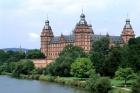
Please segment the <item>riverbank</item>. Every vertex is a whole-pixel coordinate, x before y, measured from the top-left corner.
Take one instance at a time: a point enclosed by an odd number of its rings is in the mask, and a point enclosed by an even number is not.
[[[86,84],[86,79],[73,77],[62,77],[56,76],[42,75],[33,75],[35,74],[31,75],[25,75],[21,74],[18,78],[20,79],[24,79],[37,80],[51,82],[53,82],[65,85],[76,86],[74,87],[84,88],[85,90]],[[8,73],[4,72],[0,74],[5,75],[12,76],[13,78],[12,73]]]
[[[91,93],[88,91],[86,91],[79,88],[68,86],[63,85],[61,84],[50,82],[41,81],[37,80],[31,80],[23,79],[11,78],[10,76],[2,75],[0,77],[0,93]]]
[[[87,90],[90,91],[87,87],[86,79],[87,80],[86,78],[82,79],[84,78],[69,77],[62,77],[56,76],[42,75],[20,75],[20,77],[18,78],[23,79],[36,80],[48,82],[52,82],[64,85],[71,86],[75,87],[80,88],[87,91]],[[112,91],[114,91],[111,93],[131,93],[131,91],[126,90],[121,87],[112,87]],[[12,76],[12,74],[10,73],[1,73],[4,75]],[[113,83],[112,85],[114,85]],[[113,82],[114,84],[114,81]]]
[[[39,78],[39,80],[51,82],[54,82],[62,84],[67,85],[73,86],[86,89],[86,79],[79,78],[71,77],[62,77],[56,76],[58,77],[51,76],[47,76],[41,75]]]

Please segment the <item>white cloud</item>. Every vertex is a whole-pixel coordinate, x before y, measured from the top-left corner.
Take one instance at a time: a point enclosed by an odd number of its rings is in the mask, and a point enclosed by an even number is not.
[[[49,12],[49,13],[51,12],[56,13],[54,12],[69,13],[74,13],[78,11],[82,12],[81,11],[83,7],[86,10],[92,8],[92,10],[96,11],[100,11],[105,10],[111,3],[112,5],[113,0],[29,0],[25,2],[21,5],[24,6],[20,8],[18,12],[18,13],[22,13],[19,11],[21,10],[23,14],[24,13],[27,12],[38,11]]]
[[[28,33],[29,39],[29,41],[34,42],[39,40],[39,34],[31,32],[32,33]]]

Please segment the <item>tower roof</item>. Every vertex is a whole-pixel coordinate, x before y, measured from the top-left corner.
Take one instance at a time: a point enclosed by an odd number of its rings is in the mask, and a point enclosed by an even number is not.
[[[80,16],[80,20],[76,25],[74,31],[73,29],[73,33],[94,33],[91,25],[88,24],[85,18],[86,17],[84,13],[82,12]]]
[[[51,29],[50,24],[49,26],[49,22],[48,18],[45,22],[44,30],[45,29],[49,29],[47,30]]]
[[[44,28],[43,28],[41,36],[53,36],[53,34],[50,24],[49,26],[49,22],[48,18],[45,22]]]
[[[126,19],[126,23],[124,27],[124,29],[132,29],[132,27],[130,23],[130,19]]]
[[[87,21],[85,19],[85,14],[83,12],[80,16],[80,19],[79,24],[82,25],[87,25]]]
[[[130,23],[130,18],[129,20],[127,17],[126,22],[125,24],[121,35],[124,36],[135,36],[133,29]]]

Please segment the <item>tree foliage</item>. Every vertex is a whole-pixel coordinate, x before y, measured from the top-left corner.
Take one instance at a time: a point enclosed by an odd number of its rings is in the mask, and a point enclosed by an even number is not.
[[[99,78],[96,82],[95,87],[95,93],[107,93],[111,90],[112,86],[111,85],[111,80],[110,82],[109,78],[105,77],[103,77]]]
[[[119,79],[124,80],[125,87],[127,85],[127,81],[131,79],[134,79],[135,77],[134,71],[130,68],[120,68],[116,71],[115,75],[116,79]]]
[[[31,49],[33,50],[29,50],[26,54],[26,58],[31,59],[36,59],[45,58],[45,55],[43,53],[42,54],[40,50],[36,49]]]
[[[91,63],[90,59],[86,58],[77,58],[73,64],[72,62],[71,69],[71,75],[76,76],[74,77],[85,78],[89,77],[90,73],[90,70],[93,69],[92,63]]]
[[[132,93],[140,93],[140,76],[133,85],[132,88]]]
[[[121,56],[122,51],[121,53],[121,48],[118,46],[110,48],[109,45],[110,42],[108,37],[103,37],[105,38],[101,38],[100,40],[94,42],[92,46],[92,50],[90,52],[90,57],[91,61],[92,61],[97,73],[98,73],[102,76],[108,76],[113,77],[115,73],[115,72],[119,66],[119,65],[121,62],[122,54]]]
[[[60,54],[58,58],[56,59],[54,63],[50,64],[46,69],[48,71],[45,71],[52,75],[57,76],[70,76],[70,71],[71,65],[75,60],[76,58],[81,57],[87,57],[87,55],[82,48],[78,47],[79,46],[67,45]]]
[[[130,67],[134,69],[134,70],[138,72],[139,70],[140,72],[140,37],[136,37],[138,38],[134,38],[130,39],[128,46],[129,48],[128,52],[129,50],[128,58],[128,62]]]

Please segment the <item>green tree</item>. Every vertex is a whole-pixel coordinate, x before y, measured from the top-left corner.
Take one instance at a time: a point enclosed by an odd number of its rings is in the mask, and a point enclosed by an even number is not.
[[[130,40],[128,44],[129,49],[128,52],[129,50],[128,59],[129,66],[135,70],[136,72],[140,71],[140,37],[135,38],[131,39]]]
[[[21,74],[28,75],[32,74],[32,73],[35,68],[33,62],[28,60],[24,60],[24,61],[17,62],[15,63],[15,67],[13,71],[12,72],[12,76],[16,77],[20,77]]]
[[[113,77],[114,76],[116,71],[120,65],[122,60],[122,55],[121,48],[118,46],[111,48],[109,52],[105,57],[104,63],[103,61],[102,63],[103,67],[102,68],[103,71],[101,73],[103,74],[101,75]]]
[[[45,69],[49,71],[45,71],[52,75],[59,76],[70,76],[70,71],[71,65],[74,61],[76,58],[81,57],[87,57],[87,55],[81,47],[75,46],[74,46],[70,44],[71,45],[67,45],[60,54],[59,56],[55,61],[55,62],[47,66],[48,69]]]
[[[90,72],[89,74],[90,71],[93,67],[91,62],[90,59],[86,58],[77,58],[73,64],[72,62],[71,69],[71,75],[76,76],[74,77],[85,78],[89,77]]]
[[[91,91],[95,92],[96,88],[95,86],[97,81],[100,77],[100,76],[95,73],[95,70],[91,69],[90,71],[90,75],[88,79],[86,81],[86,88],[91,90]]]
[[[0,62],[4,62],[8,59],[8,55],[4,50],[0,50]]]
[[[45,55],[43,53],[42,54],[40,50],[36,49],[31,49],[33,50],[29,50],[26,54],[26,58],[31,59],[38,59],[45,58]]]
[[[136,78],[135,77],[134,71],[130,68],[120,68],[116,71],[115,75],[116,79],[120,79],[124,80],[124,84],[126,88],[127,82],[128,80]]]
[[[112,85],[111,87],[111,80],[110,82],[109,78],[105,77],[103,77],[99,78],[96,82],[95,89],[95,93],[108,93],[111,89]]]
[[[91,61],[92,61],[97,73],[99,73],[103,76],[107,75],[106,74],[104,71],[104,67],[106,67],[104,65],[106,64],[105,59],[109,52],[109,38],[105,37],[103,38],[100,39],[100,40],[93,42],[91,51],[90,52],[90,57]]]
[[[139,77],[133,85],[132,88],[132,93],[140,93],[140,78]]]
[[[17,62],[15,66],[15,68],[12,73],[12,76],[15,77],[19,78],[21,73],[22,73],[22,66],[20,62]]]
[[[20,73],[27,75],[31,74],[32,70],[35,69],[34,63],[32,61],[26,60],[22,62],[21,60],[22,69],[22,72]]]

